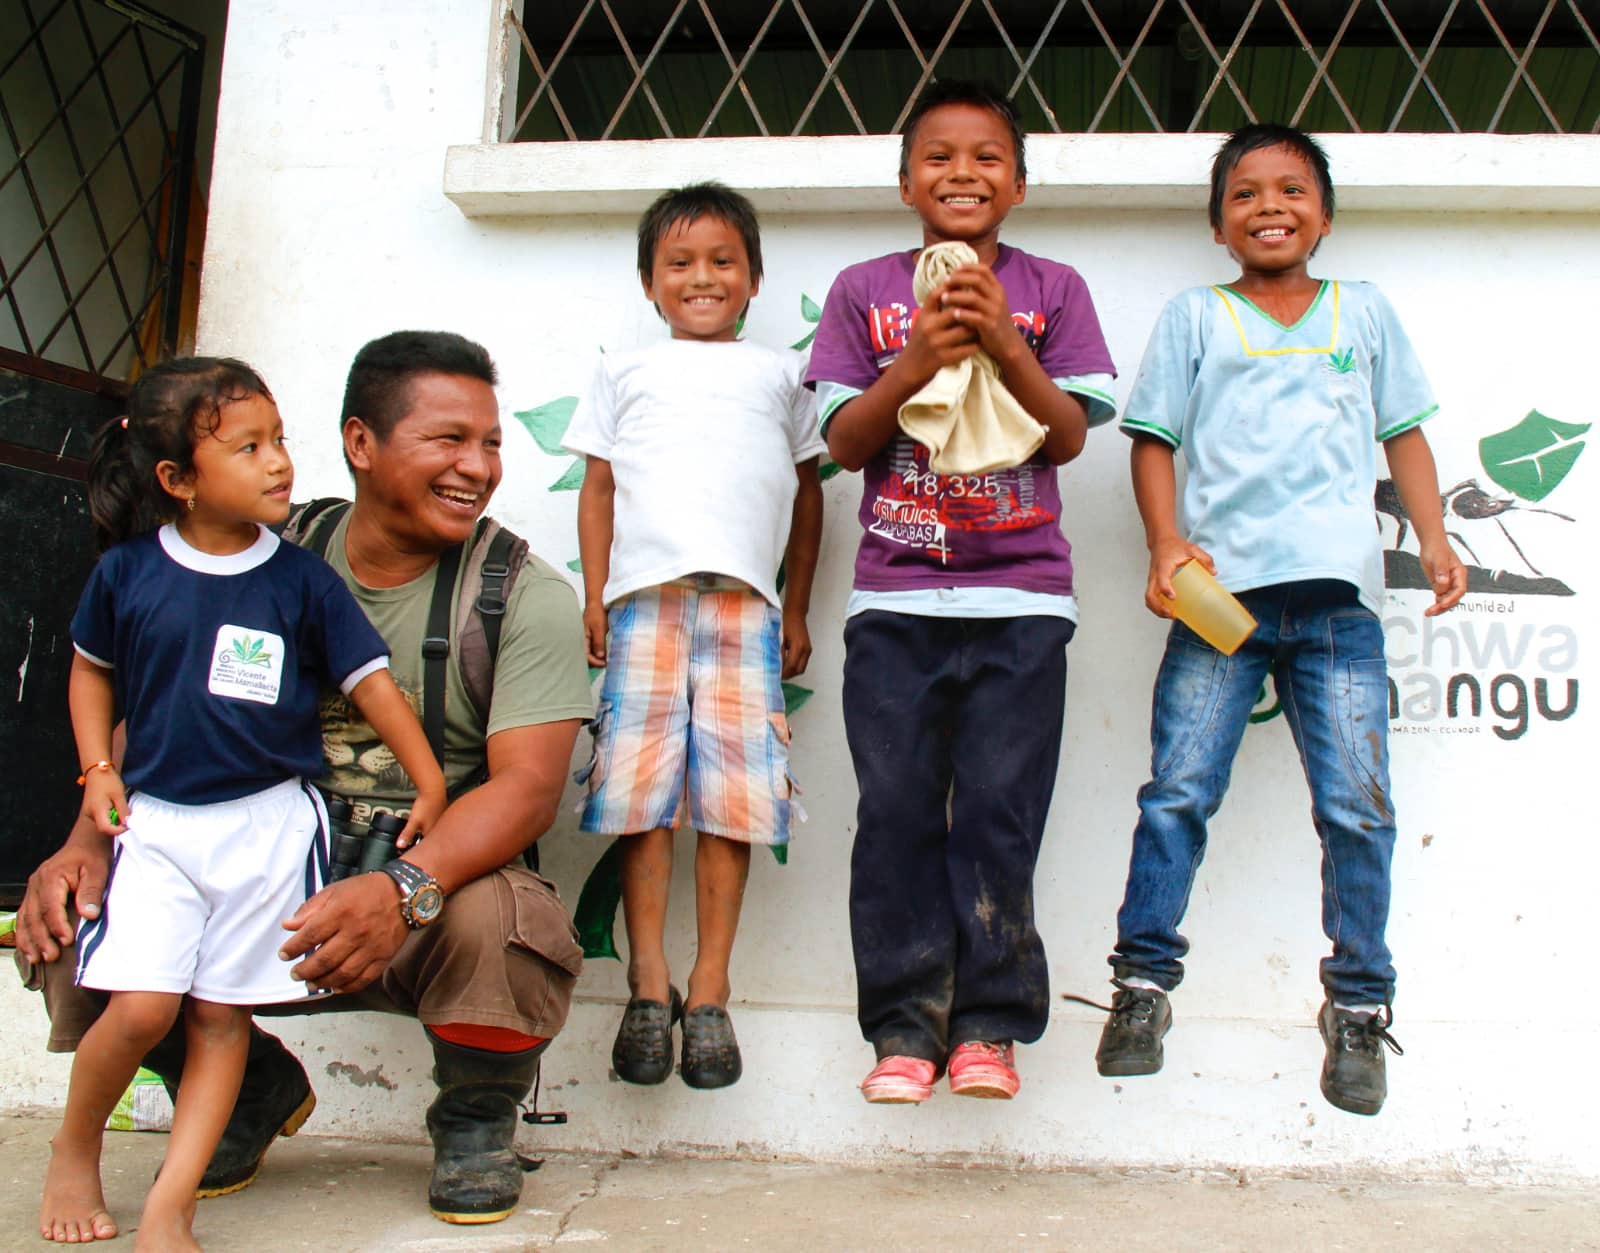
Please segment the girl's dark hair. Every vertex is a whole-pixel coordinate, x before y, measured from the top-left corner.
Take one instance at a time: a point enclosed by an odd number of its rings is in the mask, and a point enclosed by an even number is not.
[[[1332,220],[1335,208],[1335,194],[1326,153],[1315,139],[1297,128],[1275,123],[1252,123],[1232,132],[1220,147],[1212,163],[1208,221],[1214,230],[1221,230],[1227,180],[1243,157],[1254,151],[1279,147],[1287,148],[1307,163],[1317,183],[1328,219]]]
[[[726,223],[739,233],[746,250],[752,282],[759,283],[763,276],[760,234],[756,211],[746,197],[715,181],[708,181],[666,191],[654,201],[641,218],[637,232],[637,266],[641,279],[648,282],[652,277],[657,249],[671,227],[681,222],[687,225],[708,216]]]
[[[273,396],[258,373],[246,363],[230,358],[175,358],[155,365],[142,374],[129,392],[127,416],[110,420],[97,431],[92,442],[88,466],[88,502],[100,551],[176,518],[180,503],[162,487],[155,473],[158,463],[171,460],[184,473],[192,469],[194,446],[217,429],[225,405],[255,396],[271,401]]]
[[[938,108],[954,105],[965,105],[989,110],[997,115],[1010,131],[1013,146],[1018,180],[1026,180],[1026,135],[1019,112],[1011,100],[994,88],[984,83],[955,79],[933,81],[917,98],[901,129],[900,178],[908,177],[911,147],[918,127],[927,114]]]

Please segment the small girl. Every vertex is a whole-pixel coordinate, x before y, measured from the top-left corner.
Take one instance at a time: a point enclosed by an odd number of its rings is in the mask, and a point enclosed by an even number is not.
[[[146,1200],[135,1248],[193,1248],[194,1194],[240,1089],[252,1006],[308,996],[279,957],[283,921],[323,885],[328,865],[327,812],[308,779],[322,770],[318,689],[336,683],[351,697],[418,786],[418,801],[400,841],[420,837],[445,806],[445,783],[414,713],[387,672],[387,648],[339,578],[323,561],[278,539],[267,527],[286,521],[294,475],[277,408],[262,378],[236,359],[169,360],[142,375],[129,396],[128,415],[97,432],[90,459],[88,499],[103,555],[85,589],[71,627],[75,650],[68,701],[83,772],[83,815],[117,844],[102,914],[79,925],[77,981],[111,994],[107,1008],[77,1049],[63,1125],[54,1141],[40,1215],[41,1236],[67,1244],[113,1237],[118,1229],[105,1207],[98,1169],[104,1124],[142,1059],[183,1014],[187,1057],[166,1160]],[[112,762],[112,727],[119,714],[127,726],[122,770]]]

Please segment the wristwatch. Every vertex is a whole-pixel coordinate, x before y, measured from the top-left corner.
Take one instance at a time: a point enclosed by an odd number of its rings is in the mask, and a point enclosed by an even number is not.
[[[436,880],[424,870],[410,862],[396,858],[383,865],[380,870],[398,886],[401,893],[400,910],[403,920],[410,929],[417,930],[434,921],[442,912],[444,895]]]

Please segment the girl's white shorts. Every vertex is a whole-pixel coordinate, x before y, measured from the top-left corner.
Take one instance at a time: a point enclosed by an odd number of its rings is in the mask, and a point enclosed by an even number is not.
[[[266,1004],[306,998],[307,986],[289,977],[292,964],[277,957],[290,933],[280,925],[328,880],[328,820],[322,798],[308,782],[292,779],[244,798],[206,805],[178,805],[136,792],[128,797],[127,830],[118,837],[100,918],[82,920],[79,925],[77,979],[80,986],[107,991],[149,991],[186,994],[221,1004]]]

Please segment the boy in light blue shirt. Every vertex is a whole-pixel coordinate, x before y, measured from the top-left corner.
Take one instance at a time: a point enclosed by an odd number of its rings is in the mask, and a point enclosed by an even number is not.
[[[1389,1033],[1394,973],[1385,939],[1395,827],[1387,762],[1388,695],[1381,622],[1383,564],[1373,507],[1379,443],[1420,544],[1420,562],[1436,595],[1429,616],[1450,609],[1466,590],[1466,572],[1445,538],[1435,466],[1420,425],[1437,409],[1418,361],[1391,307],[1372,284],[1311,279],[1306,263],[1332,225],[1334,195],[1325,154],[1313,139],[1289,127],[1253,124],[1229,136],[1213,164],[1210,214],[1214,235],[1242,268],[1233,283],[1185,291],[1166,306],[1155,330],[1120,425],[1133,439],[1131,474],[1151,556],[1145,598],[1151,613],[1171,619],[1172,572],[1197,560],[1243,601],[1260,625],[1234,655],[1225,656],[1174,621],[1154,690],[1151,781],[1143,787],[1113,966],[1117,990],[1096,1057],[1100,1074],[1121,1077],[1159,1071],[1171,1012],[1166,996],[1182,979],[1187,942],[1177,930],[1254,701],[1270,672],[1309,782],[1322,853],[1324,930],[1334,949],[1320,967],[1327,998],[1318,1017],[1327,1050],[1320,1087],[1330,1103],[1353,1113],[1377,1114],[1387,1094],[1383,1045],[1399,1050]],[[1182,449],[1188,471],[1179,512],[1173,454]]]

